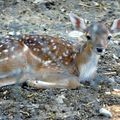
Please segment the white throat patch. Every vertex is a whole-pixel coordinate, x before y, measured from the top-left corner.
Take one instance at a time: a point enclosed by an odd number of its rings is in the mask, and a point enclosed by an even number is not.
[[[80,81],[90,81],[94,76],[96,72],[98,60],[99,59],[99,55],[95,54],[97,53],[92,53],[92,57],[91,55],[88,62],[87,60],[87,63],[86,63],[82,65],[81,65],[79,69],[80,73],[79,77]]]

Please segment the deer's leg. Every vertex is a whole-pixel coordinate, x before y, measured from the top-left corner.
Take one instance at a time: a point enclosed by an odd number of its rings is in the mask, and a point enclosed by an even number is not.
[[[39,71],[35,71],[23,72],[22,70],[18,69],[19,70],[14,70],[14,71],[3,74],[0,74],[0,87],[8,85],[10,85],[18,83],[22,83],[26,81],[27,81],[28,85],[36,88],[69,88],[73,89],[79,87],[80,85],[78,77],[77,77],[65,72],[65,71],[52,70],[47,68],[48,69],[42,69],[38,72]]]
[[[26,81],[21,81],[21,78],[20,81],[16,78],[15,77],[11,77],[9,78],[4,78],[0,79],[0,87],[6,86],[9,85],[13,85],[13,84],[25,82]],[[22,78],[22,80],[23,80],[23,79]]]
[[[6,86],[9,85],[15,84],[18,83],[16,84],[22,83],[26,81],[30,78],[31,78],[29,73],[24,73],[23,70],[19,69],[16,69],[12,71],[7,73],[0,73],[0,87]]]
[[[69,88],[74,89],[80,86],[79,79],[78,77],[71,75],[68,73],[63,72],[65,71],[60,72],[60,71],[44,69],[45,70],[41,70],[40,72],[37,73],[37,72],[32,76],[35,76],[35,79],[33,80],[29,80],[27,81],[28,85],[36,88]]]
[[[21,69],[17,69],[15,70],[14,70],[10,72],[4,73],[0,73],[0,87],[8,85],[10,85],[14,84],[18,82],[23,82],[18,80],[21,80],[22,70]]]

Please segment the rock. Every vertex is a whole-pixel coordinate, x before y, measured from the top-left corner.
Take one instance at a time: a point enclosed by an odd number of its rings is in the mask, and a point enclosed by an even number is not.
[[[105,109],[106,108],[101,108],[99,111],[100,115],[104,115],[103,116],[111,118],[112,116],[111,112]]]
[[[66,12],[66,9],[65,8],[61,8],[61,12]]]
[[[92,2],[96,7],[99,6],[101,5],[97,2],[94,1]]]
[[[116,44],[119,45],[120,41],[116,40],[112,42]]]
[[[110,95],[112,93],[108,91],[105,92],[106,95]]]
[[[17,32],[13,31],[10,31],[8,34],[13,36],[16,35],[18,36],[22,34],[18,31]]]
[[[115,81],[114,77],[110,78],[108,80],[109,83],[115,83]]]
[[[117,60],[120,59],[114,54],[113,53],[113,58]]]
[[[61,95],[56,98],[57,103],[63,104],[64,103],[63,99],[65,99],[65,96],[63,95]]]
[[[36,0],[32,3],[38,4],[36,3],[43,3],[45,1],[43,0]]]

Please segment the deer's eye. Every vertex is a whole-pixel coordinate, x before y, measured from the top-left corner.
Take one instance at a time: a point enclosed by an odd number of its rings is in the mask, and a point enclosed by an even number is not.
[[[111,40],[112,36],[110,34],[107,39],[110,40]]]
[[[87,40],[91,40],[91,37],[88,35],[86,36]]]

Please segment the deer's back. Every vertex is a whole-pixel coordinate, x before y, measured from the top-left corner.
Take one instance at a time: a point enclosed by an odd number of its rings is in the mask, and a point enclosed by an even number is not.
[[[48,36],[42,35],[25,35],[18,40],[16,40],[12,37],[4,38],[0,43],[0,72],[4,72],[12,70],[20,67],[21,68],[25,68],[27,64],[28,65],[32,66],[35,69],[39,69],[42,67],[49,67],[56,66],[60,67],[61,65],[66,66],[71,66],[74,60],[75,55],[76,55],[75,50],[71,43],[68,42],[61,38],[56,38]]]

